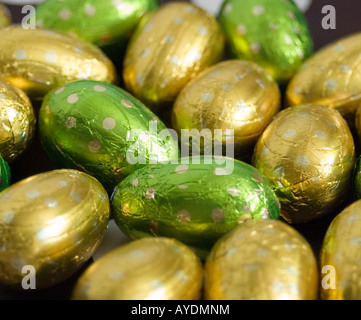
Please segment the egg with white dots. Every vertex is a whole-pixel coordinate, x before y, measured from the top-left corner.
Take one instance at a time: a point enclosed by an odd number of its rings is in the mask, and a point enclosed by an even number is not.
[[[361,240],[361,234],[360,230],[361,224],[361,217],[360,213],[361,205],[361,200],[358,200],[347,207],[335,217],[328,229],[323,242],[320,258],[320,269],[324,278],[326,276],[324,283],[326,284],[321,289],[321,299],[326,300],[360,300],[361,296],[360,275],[361,271],[360,266],[361,258],[360,254]]]
[[[361,100],[360,81],[359,76],[361,48],[360,43],[361,33],[357,33],[340,39],[327,45],[312,56],[303,67],[292,79],[287,87],[286,96],[286,101],[289,106],[311,103],[315,103],[324,104],[341,112],[351,127],[355,127],[355,115]]]
[[[123,77],[127,90],[156,112],[170,107],[183,87],[206,68],[220,61],[223,55],[224,43],[224,37],[215,18],[202,9],[192,4],[184,2],[173,2],[162,5],[148,20],[141,23],[131,40],[127,50],[124,62]]]
[[[206,300],[316,300],[318,296],[319,279],[317,261],[308,242],[294,229],[285,223],[274,220],[249,220],[240,225],[219,240],[213,248],[206,261],[205,268],[204,296]]]
[[[21,89],[33,100],[41,100],[48,92],[69,82],[84,79],[102,81],[112,83],[116,81],[116,73],[114,65],[104,53],[94,45],[80,40],[56,31],[51,31],[44,29],[25,29],[20,26],[8,26],[0,30],[2,44],[0,51],[0,77]]]
[[[87,42],[93,43],[100,47],[115,46],[111,49],[119,48],[119,44],[124,45],[127,41],[128,37],[132,34],[140,22],[142,17],[157,9],[159,5],[157,0],[128,0],[124,1],[112,0],[101,1],[95,0],[89,0],[85,2],[82,0],[62,1],[54,0],[49,0],[38,5],[36,9],[37,23],[37,27],[55,30],[75,36]]]
[[[204,259],[214,244],[220,237],[248,219],[278,219],[280,210],[278,200],[266,178],[255,168],[243,162],[229,158],[217,159],[210,157],[201,156],[199,163],[196,158],[189,158],[188,164],[160,164],[150,167],[139,169],[123,180],[116,188],[112,197],[112,207],[115,221],[119,227],[129,238],[134,239],[152,236],[157,237],[172,237],[194,248],[199,256]]]
[[[341,205],[347,195],[351,190],[353,172],[355,161],[355,149],[353,137],[347,124],[339,112],[326,106],[310,104],[288,108],[279,113],[262,134],[256,145],[253,157],[252,164],[268,178],[281,203],[281,216],[290,223],[305,223],[319,218],[334,211],[336,207]]]
[[[233,57],[257,62],[269,72],[275,80],[282,84],[286,84],[297,72],[302,65],[305,59],[311,55],[313,51],[313,43],[306,19],[293,1],[274,0],[276,1],[260,0],[256,1],[252,0],[225,0],[218,16],[218,20],[227,38],[228,50]]]
[[[7,188],[0,193],[0,248],[3,248],[0,257],[0,284],[11,289],[22,290],[23,266],[32,265],[36,271],[36,289],[43,289],[52,287],[68,279],[88,261],[104,237],[110,215],[110,207],[108,195],[102,185],[95,179],[87,174],[72,170],[55,170],[27,178]]]
[[[202,265],[199,259],[190,248],[173,239],[167,238],[145,238],[128,244],[112,251],[90,266],[78,280],[72,295],[72,300],[197,300],[201,298],[203,271]]]
[[[235,156],[242,159],[250,155],[259,136],[281,107],[281,97],[278,85],[263,68],[254,62],[243,60],[228,60],[208,68],[192,81],[181,91],[176,100],[173,108],[172,119],[173,127],[180,136],[182,130],[199,130],[208,129],[215,133],[215,129],[223,128],[222,135],[213,134],[212,145],[220,144],[225,150],[229,146],[234,147]],[[229,141],[226,129],[235,131],[233,141]],[[201,149],[196,151],[205,152]]]
[[[53,161],[61,168],[72,168],[87,172],[97,178],[109,192],[112,192],[115,186],[130,173],[154,160],[161,161],[177,159],[178,155],[178,148],[177,143],[172,137],[168,140],[160,135],[161,132],[169,132],[163,123],[146,107],[130,94],[116,86],[105,82],[86,80],[80,80],[55,89],[46,95],[39,113],[39,133],[45,149]]]

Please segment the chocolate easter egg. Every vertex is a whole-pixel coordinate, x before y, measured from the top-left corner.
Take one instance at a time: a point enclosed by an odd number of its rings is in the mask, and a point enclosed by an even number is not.
[[[63,1],[53,0],[42,2],[36,9],[37,19],[37,26],[40,27],[56,30],[75,35],[85,41],[93,43],[100,46],[118,42],[125,42],[131,33],[137,26],[142,16],[148,12],[152,11],[158,7],[158,0],[107,0],[103,1],[93,0],[67,0]]]
[[[13,86],[7,82],[0,79],[0,154],[6,161],[11,162],[21,154],[27,147],[34,136],[36,121],[33,108],[26,94],[19,89]]]
[[[266,129],[257,143],[254,154],[253,165],[261,171],[270,181],[281,203],[281,214],[289,223],[304,223],[318,218],[326,214],[334,211],[337,206],[341,204],[351,187],[352,181],[352,175],[355,159],[355,149],[352,135],[346,123],[338,111],[321,105],[304,105],[286,109],[280,113],[276,117]]]
[[[90,266],[80,278],[73,293],[73,299],[78,300],[191,300],[200,299],[203,273],[202,265],[194,253],[187,247],[174,239],[160,238],[145,238],[125,245],[111,252]]]
[[[15,289],[21,289],[22,281],[24,277],[23,268],[31,265],[36,275],[36,289],[48,288],[65,280],[73,274],[90,258],[102,239],[106,230],[110,213],[109,201],[107,193],[98,181],[86,174],[71,170],[57,170],[34,176],[13,185],[0,193],[0,285]]]
[[[361,32],[338,40],[328,45],[312,56],[292,80],[288,86],[286,96],[288,105],[298,105],[308,103],[318,103],[327,105],[340,111],[350,124],[354,125],[355,112],[361,101],[361,97],[359,73],[361,68],[359,63],[361,51],[361,47],[360,43],[361,37]]]
[[[156,165],[140,169],[129,176],[118,185],[113,195],[112,206],[115,220],[122,231],[131,238],[139,238],[151,236],[159,236],[172,237],[196,249],[198,254],[203,258],[219,238],[239,224],[248,219],[279,219],[279,203],[268,181],[259,171],[243,162],[228,158],[218,159],[211,157],[195,157],[178,164]]]
[[[317,299],[319,286],[317,263],[311,248],[305,239],[295,230],[283,222],[272,220],[253,221],[244,223],[219,240],[208,257],[205,266],[205,299],[212,300],[312,300]]]
[[[0,4],[0,28],[8,25],[11,24],[11,16],[9,10],[4,5]]]
[[[202,9],[186,2],[174,2],[163,6],[151,16],[147,22],[142,24],[133,37],[128,49],[124,62],[123,76],[127,89],[148,106],[156,111],[165,105],[173,103],[180,90],[192,79],[203,70],[221,59],[224,46],[224,39],[216,19]]]
[[[81,79],[87,79],[111,82],[115,82],[115,69],[112,63],[105,55],[102,51],[93,45],[73,38],[64,34],[53,31],[38,29],[24,29],[19,26],[10,26],[0,30],[1,45],[0,50],[0,77],[26,92],[31,99],[42,99],[46,93],[55,88],[69,82]]]
[[[322,248],[320,265],[322,274],[321,298],[327,300],[361,300],[361,285],[360,281],[361,271],[360,265],[361,257],[360,253],[361,239],[361,216],[360,212],[361,208],[361,202],[360,200],[345,208],[333,221],[327,231]]]
[[[276,1],[261,0],[257,1],[249,0],[225,0],[218,19],[227,37],[230,51],[235,57],[243,59],[252,60],[258,63],[267,70],[278,81],[285,84],[298,70],[301,66],[303,62],[313,51],[313,42],[307,24],[306,20],[302,13],[292,1],[274,0]]]
[[[44,99],[39,116],[39,130],[45,149],[53,161],[61,167],[74,168],[84,171],[94,176],[110,191],[125,177],[135,170],[148,163],[169,161],[178,157],[178,149],[177,142],[172,138],[164,125],[154,114],[135,98],[123,90],[113,85],[103,82],[84,80],[70,83],[62,87],[52,90]]]
[[[10,174],[10,169],[7,163],[5,162],[1,156],[0,157],[0,191],[1,191],[8,187],[10,183],[11,173]]]
[[[226,147],[228,143],[234,145],[235,156],[242,157],[252,153],[255,144],[264,129],[280,108],[280,94],[278,86],[266,72],[256,64],[249,61],[231,60],[214,65],[203,72],[183,89],[176,100],[173,111],[173,126],[180,135],[182,129],[197,130],[209,129],[213,132],[218,129],[224,130],[222,136],[217,137],[213,134],[211,143],[219,143]],[[225,130],[234,130],[234,141],[230,141]]]

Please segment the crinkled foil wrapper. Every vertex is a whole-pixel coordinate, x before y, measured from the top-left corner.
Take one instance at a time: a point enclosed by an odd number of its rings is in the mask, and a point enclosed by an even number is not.
[[[329,227],[322,247],[321,256],[321,268],[324,278],[321,290],[321,298],[325,300],[361,300],[361,282],[360,284],[361,274],[360,264],[361,258],[360,244],[361,234],[361,199],[348,207],[335,218]]]
[[[252,0],[226,0],[223,5],[218,19],[227,37],[229,48],[235,57],[242,59],[252,60],[259,63],[263,67],[270,72],[274,79],[284,84],[297,72],[306,58],[312,54],[313,50],[313,43],[306,19],[296,5],[291,1],[275,0],[271,1],[267,0],[260,0],[256,1]]]
[[[0,191],[4,190],[6,188],[10,185],[11,175],[10,169],[6,161],[5,162],[1,156],[0,157]]]
[[[189,159],[189,164],[180,164],[155,165],[138,170],[122,181],[117,187],[112,198],[112,207],[115,220],[122,231],[132,239],[154,236],[172,237],[196,249],[200,257],[204,258],[217,240],[238,225],[248,219],[279,219],[279,205],[278,200],[268,181],[258,170],[243,162],[228,158],[221,159],[227,163],[218,164],[215,158],[200,157],[200,161],[193,157]]]
[[[288,86],[286,96],[288,105],[298,105],[308,103],[317,103],[327,105],[340,111],[342,115],[346,118],[350,126],[354,127],[355,112],[361,101],[361,78],[360,74],[361,70],[361,66],[359,62],[361,51],[361,33],[357,33],[337,41],[328,45],[312,56],[304,65],[301,70],[292,80]]]
[[[95,46],[66,35],[53,31],[38,29],[24,29],[20,26],[12,26],[0,29],[1,46],[0,49],[0,77],[26,92],[31,99],[42,99],[46,93],[52,89],[72,81],[82,79],[87,79],[110,82],[114,82],[116,79],[115,69],[112,63],[105,55],[102,51]]]
[[[281,105],[281,96],[278,86],[266,71],[251,61],[230,60],[215,65],[207,69],[183,89],[176,100],[173,111],[173,126],[180,136],[182,129],[199,130],[208,129],[212,130],[212,140],[206,142],[222,144],[225,150],[228,146],[233,148],[236,157],[243,158],[252,154],[255,143],[265,128],[279,110]],[[216,137],[215,130],[223,130],[222,136]],[[227,134],[227,130],[233,130],[234,134],[233,138]]]
[[[31,102],[24,92],[5,81],[0,79],[0,154],[6,161],[11,162],[16,158],[27,148],[35,133],[36,120],[33,108]]]
[[[281,203],[281,214],[289,223],[302,223],[311,221],[333,211],[340,205],[351,188],[355,157],[354,141],[346,122],[338,111],[319,105],[305,105],[286,109],[277,115],[262,135],[256,146],[253,161],[254,166],[260,170],[270,181]]]
[[[229,233],[217,242],[207,259],[205,267],[205,299],[212,300],[313,300],[318,298],[318,271],[317,262],[310,246],[304,238],[295,230],[283,222],[272,220],[253,221],[246,222]]]
[[[69,0],[65,1],[51,0],[42,3],[36,8],[37,20],[37,26],[48,29],[56,30],[76,36],[85,41],[101,46],[127,41],[133,31],[135,30],[144,14],[155,10],[158,6],[158,0],[105,0],[101,1],[97,0]]]
[[[84,171],[97,178],[109,192],[113,191],[115,186],[124,178],[135,170],[154,161],[169,161],[178,158],[178,144],[172,137],[168,140],[161,137],[161,132],[168,132],[164,124],[147,108],[139,101],[125,91],[113,85],[103,82],[85,80],[71,83],[50,92],[44,99],[39,116],[39,131],[45,149],[52,160],[61,167],[78,169]],[[135,162],[129,161],[128,154],[139,158]]]
[[[100,183],[88,175],[72,170],[57,170],[34,176],[13,185],[0,193],[0,284],[15,290],[22,290],[21,286],[23,277],[22,268],[29,265],[34,267],[36,272],[36,289],[42,289],[51,287],[65,280],[75,273],[91,256],[100,243],[106,231],[110,214],[110,209],[108,195]]]
[[[174,2],[163,6],[145,22],[142,23],[134,35],[128,48],[124,63],[123,76],[127,89],[154,111],[158,110],[173,103],[176,97],[185,85],[207,67],[221,60],[224,47],[224,37],[215,18],[200,8],[186,2]]]
[[[202,285],[203,271],[201,263],[194,253],[186,246],[173,239],[161,238],[147,238],[130,243],[115,250],[108,254],[88,268],[78,281],[73,293],[73,300],[195,300],[200,298]]]

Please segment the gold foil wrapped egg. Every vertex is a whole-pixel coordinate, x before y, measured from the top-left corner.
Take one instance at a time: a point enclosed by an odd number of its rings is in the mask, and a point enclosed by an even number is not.
[[[321,298],[327,300],[361,300],[361,269],[360,265],[361,259],[361,199],[346,208],[335,218],[329,227],[322,247],[321,256],[321,269],[322,277]]]
[[[11,16],[9,10],[4,5],[0,4],[0,28],[8,25],[11,24]]]
[[[350,124],[354,125],[354,119],[356,108],[360,105],[361,99],[361,79],[359,75],[361,71],[360,57],[361,51],[361,33],[357,33],[330,44],[315,54],[308,60],[299,72],[292,80],[287,89],[287,102],[289,106],[311,103],[325,104],[340,111]]]
[[[33,137],[35,132],[36,121],[32,105],[29,99],[23,91],[0,79],[0,154],[6,161],[11,162],[24,151]]]
[[[202,9],[186,2],[174,2],[163,6],[145,23],[143,22],[133,37],[126,54],[123,73],[124,81],[128,90],[145,104],[155,111],[167,104],[173,103],[177,95],[185,85],[207,67],[219,61],[222,57],[224,46],[224,37],[216,19]]]
[[[286,109],[277,115],[263,133],[256,146],[253,158],[253,165],[258,169],[268,178],[276,193],[281,203],[281,215],[290,223],[302,223],[311,221],[331,212],[340,204],[351,189],[352,181],[352,176],[355,160],[355,149],[352,135],[346,123],[338,111],[321,105],[304,105]]]
[[[165,238],[146,238],[130,243],[115,250],[103,257],[88,268],[78,281],[73,294],[73,299],[78,300],[195,300],[200,298],[203,275],[203,270],[200,261],[190,249],[176,240]]]
[[[277,83],[260,67],[255,63],[249,61],[231,60],[214,65],[203,72],[183,89],[176,100],[173,111],[173,126],[180,135],[182,129],[197,130],[209,129],[213,132],[217,129],[223,130],[223,135],[217,138],[214,133],[212,143],[220,143],[224,146],[231,143],[235,145],[235,155],[241,157],[250,154],[257,140],[272,118],[280,110],[280,93]],[[234,141],[229,141],[226,129],[234,130]]]
[[[89,175],[72,170],[57,170],[34,176],[13,185],[0,193],[0,284],[12,289],[21,290],[22,281],[25,275],[22,270],[27,266],[33,267],[36,273],[36,289],[41,289],[53,286],[65,280],[75,273],[91,256],[100,243],[104,235],[108,224],[110,209],[108,195],[100,183]]]
[[[313,300],[318,298],[318,272],[317,263],[311,248],[305,239],[293,228],[282,222],[274,220],[248,220],[219,240],[208,257],[205,266],[205,298],[209,300]]]
[[[0,77],[1,77],[27,93],[31,99],[41,99],[49,91],[64,84],[75,80],[84,79],[96,80],[110,82],[114,82],[116,77],[115,69],[112,63],[101,50],[93,45],[58,32],[39,29],[24,29],[18,26],[12,26],[0,29],[1,46],[0,49]]]

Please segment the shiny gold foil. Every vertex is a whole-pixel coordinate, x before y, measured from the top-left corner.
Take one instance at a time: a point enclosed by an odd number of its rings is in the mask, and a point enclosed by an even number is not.
[[[173,111],[173,126],[180,135],[182,129],[197,130],[209,129],[213,131],[217,129],[225,130],[222,136],[217,139],[214,134],[212,143],[221,143],[225,146],[229,144],[235,145],[235,155],[240,157],[250,154],[257,140],[272,118],[280,110],[280,92],[278,86],[266,72],[255,63],[248,61],[232,60],[222,62],[207,69],[183,89],[176,100]],[[230,142],[225,129],[234,130],[234,141]]]
[[[39,29],[24,29],[18,26],[10,26],[0,30],[1,45],[0,50],[0,76],[17,87],[23,90],[33,99],[41,99],[48,91],[64,84],[75,80],[84,79],[96,80],[110,82],[114,82],[116,77],[115,69],[112,63],[101,50],[94,46],[58,32]]]
[[[330,44],[312,56],[304,65],[301,70],[291,81],[287,89],[287,102],[290,106],[308,103],[317,103],[327,105],[340,111],[343,116],[353,125],[356,108],[361,104],[361,64],[359,63],[361,51],[361,33],[357,33]]]
[[[123,77],[128,90],[149,107],[156,111],[165,105],[173,102],[180,91],[187,83],[207,67],[217,62],[221,59],[224,47],[224,37],[215,18],[196,6],[183,2],[175,2],[163,6],[153,15],[149,19],[148,23],[143,23],[134,35],[128,48],[124,63]]]
[[[11,16],[9,10],[4,5],[0,4],[0,28],[8,25],[11,24]]]
[[[318,293],[318,276],[317,263],[311,248],[305,239],[295,230],[283,222],[272,220],[249,220],[242,224],[218,241],[208,257],[205,266],[205,298],[209,300],[310,300],[317,299]]]
[[[25,275],[22,272],[22,268],[29,265],[34,267],[36,272],[36,288],[41,289],[50,287],[67,279],[73,274],[90,258],[102,239],[106,230],[110,213],[110,209],[108,196],[101,184],[89,175],[72,170],[57,170],[31,177],[11,186],[0,193],[0,284],[16,290],[22,290],[22,280]]]
[[[162,238],[145,238],[128,244],[113,251],[102,258],[89,267],[79,280],[73,293],[73,299],[78,300],[195,300],[200,298],[203,274],[203,270],[200,261],[190,249],[174,239]]]
[[[32,105],[24,92],[5,81],[0,79],[0,154],[6,161],[11,162],[24,151],[33,137],[35,132],[36,121]]]
[[[265,130],[256,146],[253,158],[253,163],[270,181],[281,203],[281,215],[290,223],[302,223],[311,221],[333,211],[340,204],[351,189],[352,181],[352,176],[355,160],[355,149],[352,135],[346,123],[338,111],[321,105],[304,105],[286,109],[277,115],[277,116]]]
[[[329,227],[322,247],[321,256],[321,273],[322,279],[321,298],[325,300],[361,300],[361,270],[360,266],[361,258],[361,252],[360,248],[361,242],[361,199],[346,208],[335,218]]]

